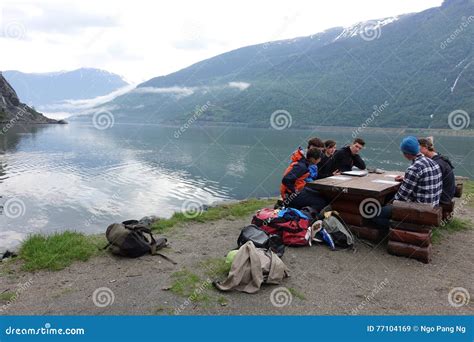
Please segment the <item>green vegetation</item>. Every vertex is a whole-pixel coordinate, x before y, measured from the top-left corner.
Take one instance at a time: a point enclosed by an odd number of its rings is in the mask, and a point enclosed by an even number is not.
[[[262,207],[275,204],[275,200],[267,199],[262,200],[258,199],[250,199],[236,203],[219,205],[200,212],[195,212],[191,213],[187,212],[183,213],[175,213],[171,218],[160,220],[153,225],[152,229],[160,233],[162,233],[179,224],[195,222],[207,222],[222,219],[233,219],[249,215]]]
[[[42,269],[55,270],[60,270],[68,266],[73,262],[78,260],[82,261],[86,261],[95,255],[99,253],[99,248],[98,243],[102,241],[96,236],[87,236],[81,233],[67,231],[47,236],[38,234],[32,235],[22,244],[19,254],[20,258],[24,261],[22,268],[27,271],[34,271]]]
[[[472,207],[474,207],[474,181],[468,180],[470,181],[465,181],[463,187],[463,195],[461,199],[462,200],[467,200],[467,204]]]
[[[200,123],[233,123],[270,128],[270,115],[277,109],[289,110],[292,128],[306,128],[310,125],[337,126],[359,126],[366,122],[373,127],[449,128],[448,115],[456,109],[468,110],[474,106],[471,86],[474,82],[473,68],[468,66],[472,58],[472,24],[463,29],[463,19],[474,10],[474,1],[447,1],[442,9],[434,8],[422,12],[404,16],[389,25],[383,26],[380,36],[370,41],[363,40],[363,35],[334,40],[344,31],[342,27],[330,29],[313,36],[289,40],[282,44],[273,42],[243,47],[199,62],[171,74],[151,79],[138,87],[197,87],[192,94],[178,98],[173,94],[149,94],[130,92],[115,99],[112,104],[122,107],[124,121],[180,123],[185,122],[210,99],[204,87],[211,87],[213,96],[208,107],[199,118]],[[245,89],[227,86],[230,81],[248,83]],[[386,54],[397,46],[397,54]],[[455,33],[456,38],[447,41]],[[387,102],[382,111],[378,109]],[[140,103],[140,109],[133,109]]]
[[[203,281],[199,276],[183,268],[183,270],[176,272],[171,275],[173,282],[170,288],[170,291],[175,294],[183,297],[187,297],[191,302],[206,302],[210,300],[210,296],[206,293],[206,289],[213,285],[207,279]]]
[[[225,258],[212,258],[201,262],[199,265],[205,269],[205,273],[208,277],[213,278],[219,278],[227,276],[230,270],[231,266],[231,264],[225,262]]]
[[[440,243],[443,238],[447,235],[454,232],[467,230],[472,229],[472,222],[468,220],[465,220],[457,218],[452,218],[448,223],[443,226],[438,227],[433,229],[432,236],[432,242],[436,244]]]
[[[288,290],[292,295],[293,296],[301,300],[306,300],[306,297],[299,291],[293,288],[288,287],[287,290],[288,288]]]
[[[217,303],[221,305],[222,306],[227,306],[228,304],[228,302],[226,298],[221,296],[222,297],[220,297],[217,299]]]
[[[10,301],[15,297],[15,293],[10,291],[5,291],[7,292],[0,293],[0,301],[2,302],[6,302]]]

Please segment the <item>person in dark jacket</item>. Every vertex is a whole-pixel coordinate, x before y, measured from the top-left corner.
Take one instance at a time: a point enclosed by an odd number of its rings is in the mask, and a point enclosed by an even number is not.
[[[318,164],[318,179],[326,178],[331,176],[335,174],[334,165],[334,154],[336,150],[336,142],[333,140],[326,140],[324,143],[325,149],[322,155],[321,160]]]
[[[313,148],[308,149],[305,157],[298,160],[294,160],[286,170],[282,179],[280,190],[284,205],[284,206],[299,209],[309,206],[319,211],[328,204],[318,191],[306,187],[306,183],[317,179],[318,170],[317,165],[321,158],[321,151],[317,148]]]
[[[351,145],[344,147],[337,151],[334,155],[334,165],[333,167],[335,172],[351,171],[353,166],[363,170],[367,169],[365,163],[360,156],[359,153],[365,145],[364,139],[356,138]]]
[[[440,200],[440,203],[448,204],[451,203],[455,193],[455,181],[454,168],[452,164],[448,158],[437,153],[434,148],[432,141],[429,139],[424,138],[422,139],[418,139],[420,146],[420,152],[425,156],[433,160],[440,166],[442,175],[442,192]]]

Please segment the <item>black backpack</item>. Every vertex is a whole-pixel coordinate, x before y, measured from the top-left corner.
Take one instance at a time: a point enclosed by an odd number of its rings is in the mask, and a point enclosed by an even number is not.
[[[247,242],[252,241],[257,248],[262,248],[271,250],[280,257],[284,254],[285,246],[282,239],[280,235],[273,234],[269,234],[255,225],[250,225],[243,228],[238,238],[237,243],[239,248]]]
[[[116,223],[109,225],[106,231],[106,237],[109,243],[104,249],[108,248],[114,254],[127,257],[135,258],[147,254],[156,254],[156,251],[167,246],[167,239],[163,238],[155,239],[152,234],[151,229],[135,220],[129,220],[121,223]]]

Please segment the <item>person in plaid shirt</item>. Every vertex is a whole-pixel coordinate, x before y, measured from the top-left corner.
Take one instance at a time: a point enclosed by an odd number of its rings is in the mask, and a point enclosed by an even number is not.
[[[394,179],[402,183],[397,193],[394,197],[394,200],[422,203],[427,203],[435,206],[439,205],[440,198],[442,191],[442,173],[438,164],[420,153],[420,146],[416,137],[410,136],[403,139],[400,147],[404,157],[413,163],[407,169],[404,176],[399,176]],[[371,221],[379,227],[385,229],[389,228],[392,211],[392,205],[385,205],[382,209],[380,214]]]

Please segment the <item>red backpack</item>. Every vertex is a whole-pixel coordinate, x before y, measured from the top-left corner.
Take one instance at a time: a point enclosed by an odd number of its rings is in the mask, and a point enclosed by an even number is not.
[[[270,234],[277,234],[281,236],[284,244],[290,246],[310,246],[313,236],[312,228],[310,220],[299,217],[296,215],[290,218],[286,217],[278,217],[279,210],[276,210],[268,208],[263,208],[256,213],[252,220],[252,224],[253,224]]]

